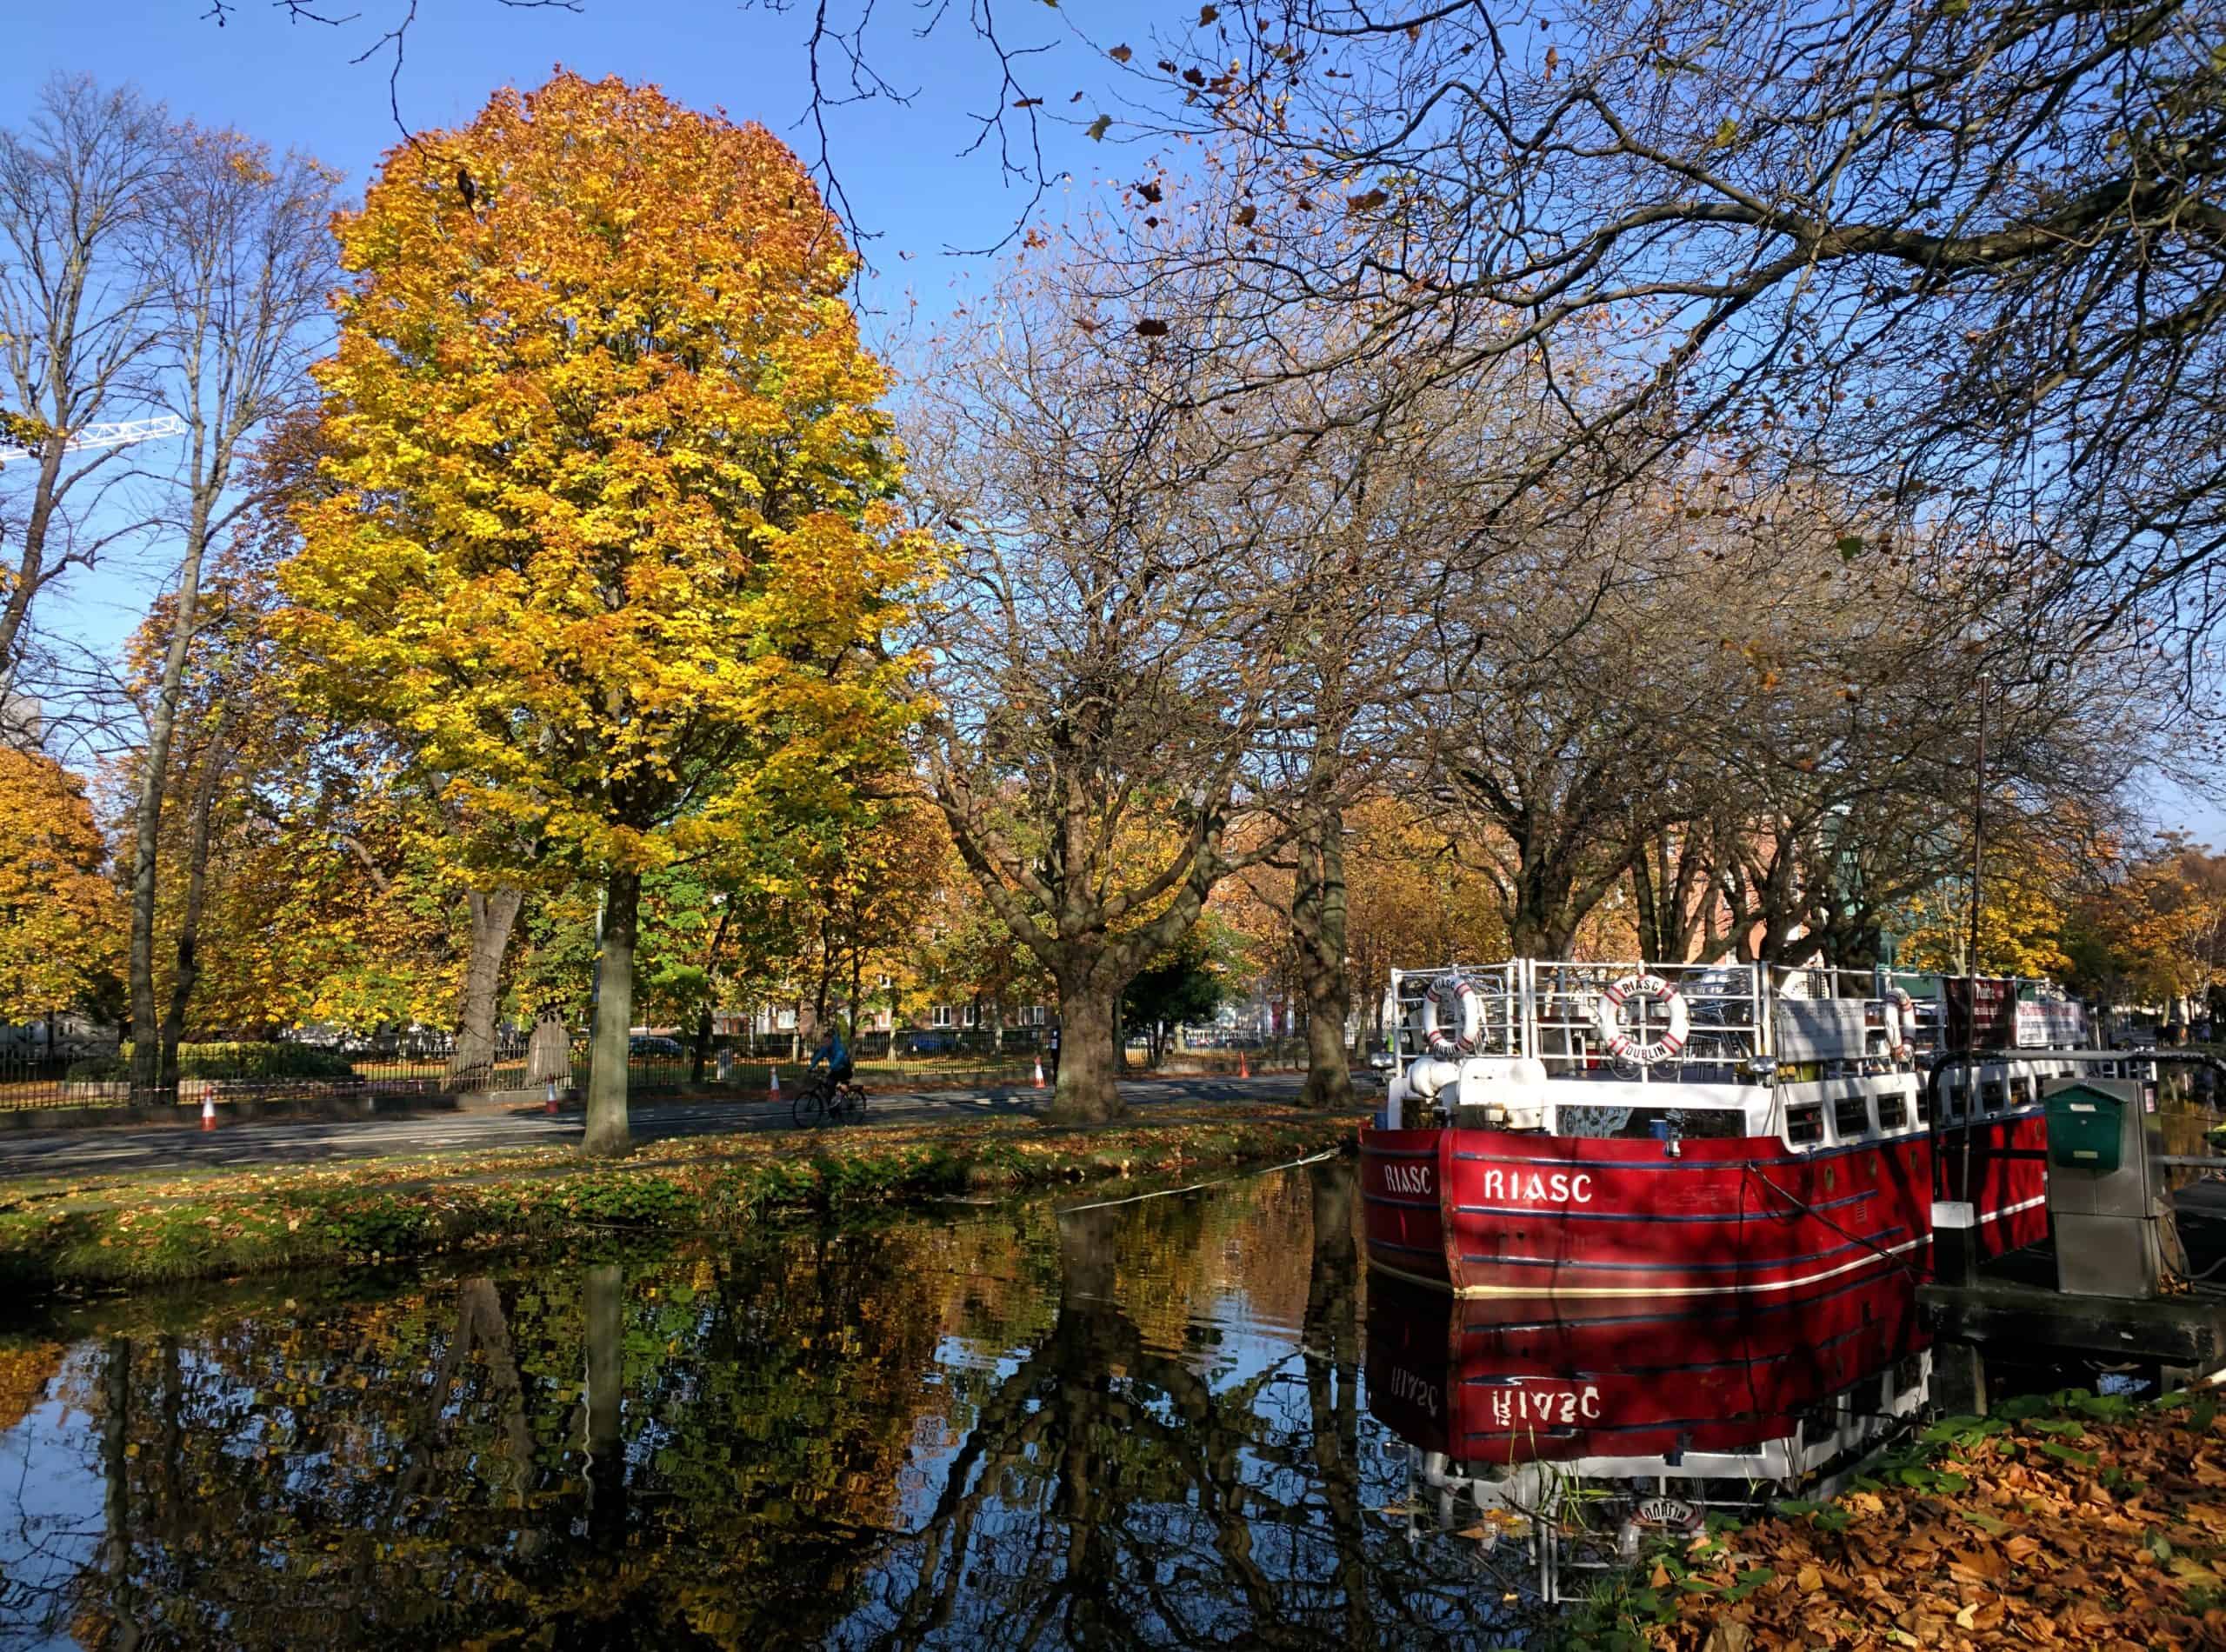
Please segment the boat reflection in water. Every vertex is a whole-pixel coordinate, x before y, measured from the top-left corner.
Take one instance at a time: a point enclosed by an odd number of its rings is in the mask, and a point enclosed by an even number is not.
[[[1410,1516],[1418,1529],[1470,1530],[1490,1544],[1515,1542],[1544,1600],[1565,1599],[1567,1569],[1596,1570],[1634,1559],[1648,1534],[1696,1531],[1711,1511],[1742,1516],[1781,1498],[1830,1496],[1923,1407],[1931,1363],[1909,1275],[1896,1268],[1798,1302],[1723,1301],[1699,1310],[1595,1312],[1570,1318],[1565,1300],[1470,1299],[1373,1278],[1369,1296],[1367,1389],[1370,1410],[1406,1443]]]

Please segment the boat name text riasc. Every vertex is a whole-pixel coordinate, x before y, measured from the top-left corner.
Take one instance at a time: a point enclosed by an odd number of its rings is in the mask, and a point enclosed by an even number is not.
[[[1503,1199],[1563,1204],[1591,1202],[1593,1196],[1593,1177],[1586,1174],[1524,1172],[1493,1169],[1483,1173],[1481,1195],[1487,1199]]]
[[[1398,1193],[1427,1194],[1434,1191],[1430,1168],[1423,1164],[1390,1164],[1383,1169],[1383,1181],[1387,1190]]]

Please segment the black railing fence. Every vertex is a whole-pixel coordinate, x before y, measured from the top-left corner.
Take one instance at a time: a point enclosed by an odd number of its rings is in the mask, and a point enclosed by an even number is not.
[[[263,1044],[186,1045],[176,1089],[135,1089],[127,1055],[115,1047],[85,1046],[49,1054],[43,1048],[0,1043],[0,1110],[174,1104],[197,1108],[204,1098],[231,1101],[543,1093],[528,1077],[528,1029],[504,1029],[491,1062],[468,1071],[451,1070],[452,1039],[431,1031],[365,1036],[332,1035]],[[1039,1028],[994,1029],[923,1029],[863,1032],[850,1045],[862,1077],[872,1088],[952,1088],[1033,1079],[1042,1051]],[[785,1089],[797,1083],[811,1050],[790,1034],[716,1036],[706,1044],[699,1070],[693,1040],[673,1035],[641,1035],[631,1041],[628,1088],[639,1095],[696,1088],[748,1096],[770,1090],[776,1070]],[[1236,1073],[1243,1061],[1261,1069],[1305,1059],[1299,1041],[1246,1039],[1164,1051],[1170,1067]],[[568,1090],[583,1089],[590,1075],[589,1041],[576,1033],[570,1039]],[[1126,1057],[1133,1069],[1146,1064],[1138,1041],[1130,1040]]]

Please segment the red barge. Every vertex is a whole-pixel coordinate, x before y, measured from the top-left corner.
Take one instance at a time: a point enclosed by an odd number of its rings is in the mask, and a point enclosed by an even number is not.
[[[1936,1222],[1969,1226],[1983,1255],[2023,1248],[2047,1236],[2043,1082],[2073,1070],[2043,1050],[1954,1076],[1933,1118],[1922,1069],[1929,1045],[1956,1040],[1973,989],[1964,982],[1923,981],[1924,1001],[1886,973],[1730,966],[1563,963],[1517,959],[1496,967],[1395,973],[1390,1005],[1403,1027],[1406,1059],[1361,1148],[1369,1261],[1379,1271],[1466,1298],[1537,1299],[1561,1315],[1626,1312],[1633,1302],[1807,1299],[1881,1275],[1925,1273]],[[2017,1003],[2017,983],[1977,982],[1981,1048],[2082,1042],[2077,1007],[2054,999]]]

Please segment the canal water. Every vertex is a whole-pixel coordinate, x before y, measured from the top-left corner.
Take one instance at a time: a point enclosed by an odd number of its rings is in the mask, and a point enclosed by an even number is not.
[[[9,1331],[0,1354],[0,1645],[63,1647],[1004,1648],[1517,1645],[1651,1533],[1683,1531],[1713,1509],[1817,1487],[1891,1433],[1922,1396],[1925,1362],[1894,1291],[1849,1294],[1802,1315],[1671,1322],[1626,1311],[1573,1321],[1465,1309],[1372,1283],[1360,1258],[1352,1169],[1334,1161],[1185,1196],[1099,1206],[960,1208],[831,1233],[772,1229],[754,1241],[283,1282],[100,1302]]]

